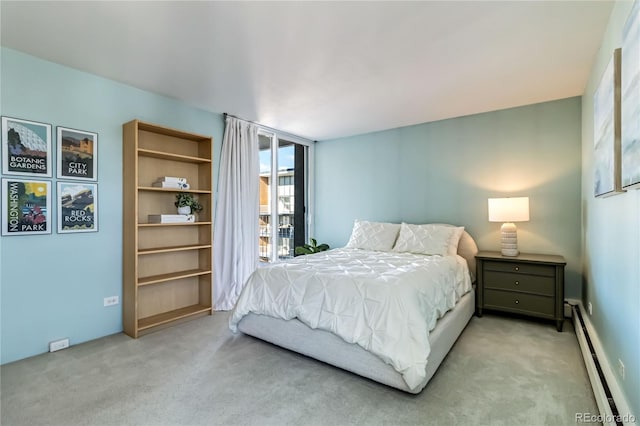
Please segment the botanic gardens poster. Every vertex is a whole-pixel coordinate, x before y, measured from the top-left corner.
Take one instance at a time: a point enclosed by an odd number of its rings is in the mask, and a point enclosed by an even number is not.
[[[28,176],[47,177],[52,177],[51,162],[51,125],[37,122],[6,117],[2,117],[2,141],[3,173]]]

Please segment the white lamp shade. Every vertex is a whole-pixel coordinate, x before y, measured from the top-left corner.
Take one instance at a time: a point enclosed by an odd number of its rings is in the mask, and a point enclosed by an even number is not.
[[[488,198],[488,214],[490,222],[512,222],[529,221],[529,197],[510,197],[508,198]]]

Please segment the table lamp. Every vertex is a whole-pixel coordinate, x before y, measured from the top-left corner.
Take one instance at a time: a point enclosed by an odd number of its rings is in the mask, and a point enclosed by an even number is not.
[[[516,225],[512,222],[529,221],[529,197],[510,197],[506,198],[488,198],[488,214],[490,222],[503,222],[501,229],[501,252],[503,256],[517,256],[519,253],[517,246],[517,230]]]

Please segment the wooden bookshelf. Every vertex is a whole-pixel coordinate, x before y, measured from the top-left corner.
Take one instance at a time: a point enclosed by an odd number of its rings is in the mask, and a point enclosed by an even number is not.
[[[182,131],[135,120],[123,125],[123,200],[124,216],[123,241],[123,331],[130,336],[136,338],[145,333],[177,321],[212,312],[212,214],[213,204],[212,155],[213,141],[211,137]],[[148,223],[148,216],[152,214],[176,214],[175,194],[180,192],[193,193],[204,208],[197,216],[196,222],[178,223]],[[152,183],[162,176],[174,176],[186,178],[191,187],[187,190],[152,187]]]

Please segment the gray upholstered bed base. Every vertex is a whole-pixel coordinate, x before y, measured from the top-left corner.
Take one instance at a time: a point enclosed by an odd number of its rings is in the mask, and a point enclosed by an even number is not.
[[[312,329],[298,320],[285,320],[251,313],[244,317],[238,325],[239,331],[338,367],[387,385],[411,393],[419,393],[431,378],[473,315],[475,308],[475,294],[473,290],[460,299],[457,305],[440,319],[430,334],[429,339],[431,350],[428,360],[425,379],[418,387],[412,390],[408,388],[402,376],[379,358],[355,344],[350,344],[330,332]]]

